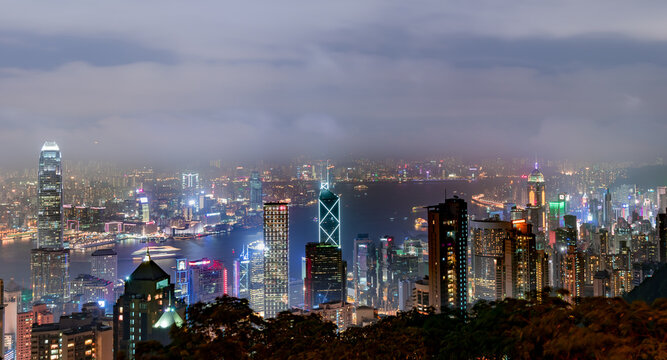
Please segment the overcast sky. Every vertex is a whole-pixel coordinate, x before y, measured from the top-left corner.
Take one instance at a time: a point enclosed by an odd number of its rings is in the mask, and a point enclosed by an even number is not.
[[[667,1],[452,1],[292,1],[250,2],[205,1],[113,1],[101,2],[60,0],[51,2],[0,1],[0,154],[0,165],[35,164],[43,140],[56,139],[67,159],[108,159],[119,162],[182,160],[285,158],[302,154],[326,157],[426,156],[436,154],[566,157],[600,159],[654,159],[667,151]]]

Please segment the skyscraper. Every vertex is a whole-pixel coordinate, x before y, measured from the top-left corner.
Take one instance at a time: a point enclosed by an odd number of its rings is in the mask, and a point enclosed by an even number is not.
[[[337,195],[330,191],[328,183],[322,183],[319,198],[318,212],[319,234],[319,242],[334,245],[339,248],[341,247],[340,236],[340,200]]]
[[[604,196],[603,219],[604,227],[608,229],[610,229],[613,224],[614,220],[614,217],[612,207],[612,200],[610,191],[607,187],[607,189]]]
[[[33,294],[33,300],[43,300],[53,307],[61,305],[69,298],[69,250],[63,248],[62,199],[62,188],[61,155],[58,145],[54,142],[46,141],[42,147],[39,160],[38,181],[38,249],[31,249],[31,275]]]
[[[428,213],[429,278],[429,300],[436,312],[441,312],[442,308],[449,307],[464,313],[467,311],[468,301],[467,276],[467,262],[468,221],[467,204],[463,199],[455,197],[445,200],[445,203],[427,207]]]
[[[289,298],[289,263],[288,259],[289,253],[289,215],[287,203],[265,203],[264,208],[264,310],[265,317],[270,318],[275,317],[279,312],[288,310]]]
[[[61,153],[58,146],[55,142],[47,141],[42,147],[39,160],[38,179],[38,248],[60,249],[63,245],[62,239],[63,233],[62,218],[62,190]]]
[[[136,343],[141,341],[156,340],[165,344],[170,341],[169,330],[173,324],[180,326],[183,322],[183,308],[175,302],[174,285],[170,281],[170,276],[152,260],[147,252],[142,262],[128,278],[125,284],[124,294],[117,301],[113,310],[113,342],[116,356],[120,356],[121,352],[125,354],[128,359],[134,359]]]
[[[260,178],[259,172],[253,171],[250,178],[249,182],[250,192],[250,210],[260,210],[262,207],[262,182]]]
[[[546,221],[546,208],[547,204],[546,202],[545,181],[544,176],[538,167],[538,163],[536,161],[535,167],[528,177],[527,185],[528,197],[530,207],[536,210],[535,215],[531,219],[534,227],[539,231],[545,231]]]
[[[355,292],[355,301],[357,305],[366,306],[375,306],[377,299],[377,254],[375,244],[369,237],[368,234],[358,234],[354,240],[353,263],[354,261],[353,277]]]
[[[248,265],[248,287],[250,307],[256,312],[260,313],[264,313],[264,251],[265,247],[263,241],[256,241],[249,244],[247,249]]]
[[[304,305],[307,311],[315,308],[324,303],[346,301],[346,265],[342,258],[342,253],[340,249],[333,244],[319,243],[308,243],[306,246],[306,276],[304,280],[304,286],[305,290],[304,299]]]
[[[501,274],[497,274],[502,264],[505,240],[511,237],[512,227],[511,222],[494,219],[480,220],[470,221],[470,225],[472,272],[471,280],[474,300],[484,299],[490,301],[504,298],[502,291],[497,291],[503,287],[497,285],[497,280],[501,278]]]

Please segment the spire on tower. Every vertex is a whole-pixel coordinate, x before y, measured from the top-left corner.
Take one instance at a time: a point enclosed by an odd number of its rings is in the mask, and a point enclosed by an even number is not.
[[[146,254],[143,259],[143,262],[146,262],[151,260],[149,252],[149,246],[147,246],[146,249]]]

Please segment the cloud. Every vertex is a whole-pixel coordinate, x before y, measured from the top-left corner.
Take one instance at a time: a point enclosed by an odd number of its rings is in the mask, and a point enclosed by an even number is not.
[[[667,4],[656,2],[640,7],[624,2],[560,2],[558,6],[519,1],[462,3],[425,2],[418,5],[388,1],[316,3],[292,1],[259,5],[205,1],[194,4],[169,1],[83,3],[66,0],[57,4],[4,3],[0,19],[0,150],[15,156],[0,163],[32,161],[44,139],[57,139],[68,158],[101,159],[187,162],[191,159],[287,157],[304,154],[316,156],[418,156],[449,154],[474,156],[491,154],[532,155],[537,151],[553,157],[636,158],[667,150],[667,145],[655,134],[664,133],[666,106],[661,96],[667,80],[667,28],[659,14]],[[638,147],[617,145],[642,139],[647,146]]]

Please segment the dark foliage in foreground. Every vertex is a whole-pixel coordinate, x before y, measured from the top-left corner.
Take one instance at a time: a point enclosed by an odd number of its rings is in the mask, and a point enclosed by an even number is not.
[[[153,341],[137,344],[137,359],[391,359],[667,359],[667,299],[659,299],[650,306],[642,302],[628,303],[621,299],[588,298],[573,306],[557,298],[546,298],[542,303],[511,299],[500,302],[481,302],[476,304],[465,321],[455,313],[423,315],[413,311],[386,318],[374,325],[361,328],[352,328],[338,335],[333,324],[324,322],[317,316],[300,316],[284,313],[274,319],[264,320],[252,313],[246,300],[224,297],[211,304],[198,304],[190,308],[185,326],[171,329],[173,342],[165,347]]]

